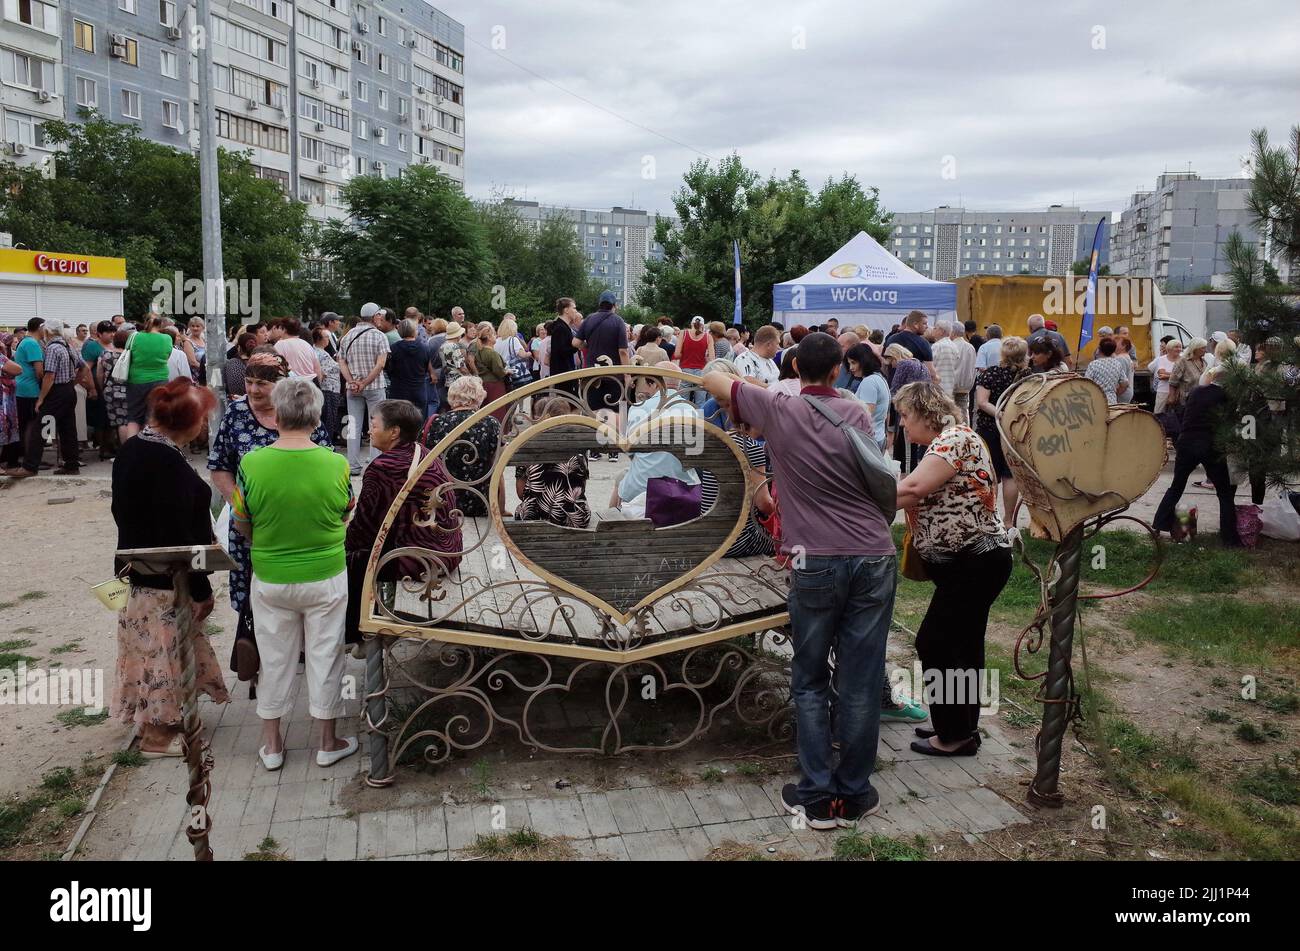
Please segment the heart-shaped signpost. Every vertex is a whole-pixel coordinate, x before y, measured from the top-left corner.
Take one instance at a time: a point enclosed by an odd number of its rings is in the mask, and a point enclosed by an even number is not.
[[[1059,787],[1061,745],[1069,718],[1079,702],[1072,692],[1071,658],[1084,527],[1122,510],[1151,488],[1165,462],[1164,433],[1155,416],[1135,406],[1108,406],[1103,390],[1094,382],[1074,374],[1034,374],[1006,391],[999,403],[998,422],[1004,453],[1032,517],[1058,545],[1052,562],[1061,570],[1044,610],[1050,611],[1051,637],[1048,665],[1040,698],[1046,706],[1038,739],[1037,773],[1027,795],[1031,803],[1059,807],[1063,802]]]

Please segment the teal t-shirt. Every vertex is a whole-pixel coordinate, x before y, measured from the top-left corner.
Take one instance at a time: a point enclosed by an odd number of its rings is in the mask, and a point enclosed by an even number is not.
[[[96,339],[90,338],[84,344],[81,350],[81,355],[90,368],[92,375],[94,375],[96,363],[104,351],[104,346]]]
[[[306,583],[330,579],[345,571],[345,518],[354,503],[347,457],[320,446],[305,450],[289,450],[267,446],[248,453],[241,461],[231,505],[233,518],[253,523],[251,554],[254,575],[264,582],[274,584]]]
[[[37,362],[43,362],[43,349],[39,341],[27,335],[19,344],[15,352],[14,361],[21,366],[22,372],[16,382],[16,396],[26,398],[37,398],[40,394],[40,381],[37,377],[33,365]]]
[[[170,335],[161,333],[140,331],[130,336],[127,347],[131,354],[127,383],[134,384],[164,382],[168,381],[168,361],[174,348]]]

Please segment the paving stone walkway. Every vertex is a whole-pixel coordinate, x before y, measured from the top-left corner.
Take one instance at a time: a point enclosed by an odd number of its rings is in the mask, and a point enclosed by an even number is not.
[[[353,814],[345,802],[345,791],[356,788],[368,763],[363,751],[331,767],[319,768],[308,745],[311,723],[303,689],[288,721],[286,765],[272,774],[257,761],[261,724],[242,684],[237,699],[222,707],[204,700],[202,710],[213,748],[212,848],[218,860],[240,859],[269,836],[293,860],[458,860],[475,858],[468,850],[478,836],[527,826],[545,836],[565,836],[580,857],[603,860],[699,860],[727,841],[806,859],[830,856],[836,834],[793,829],[778,800],[785,777],[751,781],[731,774],[721,782],[699,782],[683,787],[661,785],[632,768],[614,769],[616,786],[591,787],[578,782],[566,789],[491,789],[489,800],[465,804],[430,802],[429,791],[404,790],[401,770],[394,787],[367,795],[391,798],[391,809]],[[995,716],[981,720],[988,735],[977,758],[935,759],[910,751],[911,726],[882,723],[878,773],[872,778],[882,798],[882,810],[859,826],[867,834],[881,834],[910,842],[918,833],[931,838],[951,833],[977,834],[1028,821],[1025,811],[984,784],[992,778],[1028,776],[1026,756],[1008,746]],[[184,762],[168,758],[119,772],[110,796],[88,832],[77,857],[130,860],[193,860],[184,832],[186,773]],[[356,710],[339,724],[339,736],[356,734]],[[349,659],[348,672],[360,679],[364,667]]]

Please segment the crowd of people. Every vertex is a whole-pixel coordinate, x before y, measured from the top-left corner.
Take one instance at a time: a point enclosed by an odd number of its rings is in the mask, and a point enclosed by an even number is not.
[[[225,357],[224,388],[230,401],[206,455],[211,483],[227,506],[221,529],[231,558],[228,595],[239,622],[229,668],[255,683],[265,769],[280,769],[286,759],[282,725],[299,662],[304,668],[320,766],[356,753],[357,739],[338,736],[344,652],[358,644],[361,591],[372,549],[391,504],[423,462],[424,473],[395,516],[383,549],[422,548],[431,563],[404,554],[383,565],[377,583],[457,568],[463,518],[485,515],[510,390],[582,367],[668,367],[696,380],[667,388],[657,377],[608,375],[581,389],[573,381],[534,394],[533,419],[566,414],[583,395],[597,414],[624,407],[628,430],[651,417],[706,420],[719,428],[749,462],[753,507],[727,556],[775,556],[788,566],[800,782],[783,790],[784,803],[816,829],[850,825],[879,806],[871,780],[882,718],[916,723],[914,750],[927,756],[973,756],[979,751],[979,691],[926,693],[928,706],[892,695],[883,662],[898,575],[892,516],[862,478],[861,450],[835,430],[834,418],[868,436],[881,457],[897,460],[896,504],[907,519],[906,555],[935,588],[915,644],[925,670],[982,674],[988,611],[1008,581],[1018,492],[995,419],[1005,392],[1029,375],[1072,372],[1076,360],[1055,325],[1034,314],[1025,338],[912,312],[891,329],[768,324],[754,331],[696,317],[628,326],[608,291],[586,316],[571,297],[556,301],[554,316],[524,335],[513,315],[476,323],[458,306],[445,319],[366,303],[350,328],[333,312],[306,324],[292,317],[235,328]],[[74,386],[84,389],[91,444],[114,462],[113,507],[121,548],[212,544],[211,492],[185,455],[203,446],[214,396],[206,386],[204,325],[150,314],[133,326],[121,317],[72,332],[60,321],[33,319],[22,334],[0,336],[4,389],[0,429],[7,475],[22,479],[38,472],[47,433],[33,422],[53,418],[66,474],[79,468]],[[1203,465],[1221,500],[1223,542],[1238,545],[1228,471],[1212,435],[1225,405],[1220,379],[1228,363],[1270,360],[1268,347],[1253,355],[1228,333],[1182,346],[1166,338],[1151,365],[1159,416],[1176,445],[1175,479],[1155,518],[1166,529],[1192,470]],[[132,574],[128,605],[119,617],[116,716],[139,727],[146,756],[180,755],[179,647],[170,579]],[[618,470],[605,514],[674,526],[708,513],[719,495],[716,479],[669,452],[637,452]],[[515,468],[513,517],[585,530],[597,515],[588,490],[594,452]],[[1114,405],[1134,397],[1136,351],[1126,329],[1104,327],[1086,374]],[[229,697],[219,663],[204,637],[197,640],[198,689],[219,703]],[[208,575],[196,570],[189,581],[200,621],[213,609]],[[458,438],[436,460],[426,455],[455,432]]]

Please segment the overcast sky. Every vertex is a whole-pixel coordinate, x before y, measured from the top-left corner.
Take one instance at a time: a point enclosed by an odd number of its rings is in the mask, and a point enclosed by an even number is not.
[[[573,208],[637,207],[671,213],[671,198],[691,160],[738,152],[746,165],[765,175],[798,168],[814,186],[845,171],[878,188],[888,211],[916,211],[946,204],[974,209],[1039,210],[1052,202],[1119,212],[1136,188],[1150,189],[1160,172],[1193,169],[1205,177],[1239,175],[1251,128],[1264,125],[1279,143],[1300,117],[1300,18],[1293,0],[1250,2],[980,2],[949,0],[862,3],[845,0],[546,0],[537,3],[434,0],[466,27],[467,188],[475,198],[504,193]]]

